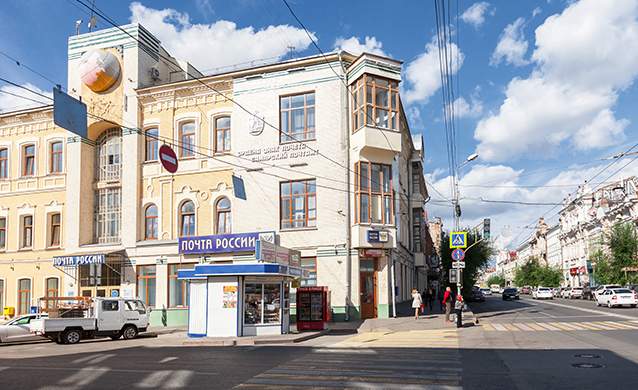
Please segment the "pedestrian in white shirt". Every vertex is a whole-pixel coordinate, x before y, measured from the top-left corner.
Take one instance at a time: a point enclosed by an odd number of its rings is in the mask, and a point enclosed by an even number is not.
[[[413,299],[412,306],[415,310],[415,320],[418,320],[419,316],[419,311],[421,307],[422,303],[422,299],[421,295],[416,288],[412,288],[412,295]]]

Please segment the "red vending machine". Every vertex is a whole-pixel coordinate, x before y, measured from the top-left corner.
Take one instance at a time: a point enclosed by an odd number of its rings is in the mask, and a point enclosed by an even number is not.
[[[301,287],[297,289],[297,331],[310,330],[322,330],[326,329],[326,324],[330,319],[330,304],[328,287],[322,286],[314,287]]]

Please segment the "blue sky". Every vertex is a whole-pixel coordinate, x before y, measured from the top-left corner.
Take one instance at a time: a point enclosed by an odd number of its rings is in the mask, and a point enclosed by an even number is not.
[[[462,63],[458,70],[461,102],[455,107],[463,114],[458,131],[458,160],[477,151],[481,157],[461,171],[461,193],[465,224],[470,225],[490,216],[499,246],[515,246],[532,231],[527,227],[553,207],[501,203],[485,203],[479,199],[536,203],[557,203],[612,161],[601,159],[624,150],[638,139],[636,104],[638,92],[634,82],[638,74],[638,0],[598,0],[476,1],[460,0],[458,30],[453,26]],[[291,5],[326,52],[339,47],[353,51],[365,50],[382,53],[404,61],[403,101],[414,133],[423,132],[426,144],[426,178],[434,201],[428,205],[429,216],[443,216],[447,227],[451,226],[451,210],[441,201],[442,195],[449,196],[445,139],[441,114],[442,107],[436,50],[432,42],[435,32],[434,1],[326,1],[290,0]],[[144,1],[138,2],[97,0],[95,5],[121,25],[137,19],[159,37],[172,54],[190,61],[202,70],[258,59],[287,56],[288,46],[296,47],[296,56],[317,54],[280,0],[196,1]],[[66,45],[68,36],[74,33],[76,19],[84,19],[82,31],[86,31],[87,14],[75,0],[41,1],[4,0],[0,21],[0,49],[64,85],[66,78]],[[48,91],[52,87],[48,82],[0,57],[0,74],[16,82]],[[0,111],[29,104],[0,93]],[[630,160],[620,160],[597,177],[590,188]],[[638,173],[637,162],[616,173],[615,177]],[[545,215],[554,223],[557,219],[557,208]],[[110,27],[104,21],[98,20],[98,28]]]

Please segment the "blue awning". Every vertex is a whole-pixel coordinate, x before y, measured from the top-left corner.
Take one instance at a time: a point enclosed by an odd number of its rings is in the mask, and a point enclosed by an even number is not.
[[[198,264],[192,269],[178,270],[178,279],[205,279],[210,276],[279,276],[296,278],[300,278],[303,274],[304,270],[302,268],[270,263],[251,263],[247,264]]]

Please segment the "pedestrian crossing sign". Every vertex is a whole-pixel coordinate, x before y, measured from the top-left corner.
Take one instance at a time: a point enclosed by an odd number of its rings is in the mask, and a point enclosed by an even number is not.
[[[466,248],[467,246],[467,232],[451,232],[450,235],[450,249],[462,248]]]

